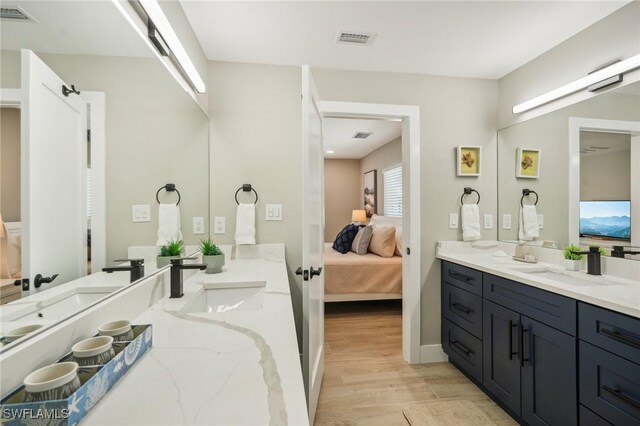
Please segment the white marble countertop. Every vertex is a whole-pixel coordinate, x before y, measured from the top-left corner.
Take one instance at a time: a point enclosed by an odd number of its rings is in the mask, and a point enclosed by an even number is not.
[[[465,266],[535,287],[629,315],[640,318],[640,280],[635,275],[629,278],[623,278],[604,275],[597,277],[589,275],[581,271],[574,272],[565,270],[561,264],[539,262],[535,264],[528,264],[514,260],[511,256],[503,257],[495,257],[494,253],[504,247],[500,246],[493,248],[484,248],[483,250],[439,248],[437,258]],[[567,278],[565,282],[550,278],[544,274],[528,273],[528,272],[548,270]]]
[[[305,396],[287,273],[283,255],[280,259],[227,260],[226,270],[221,274],[209,275],[199,272],[184,283],[185,296],[180,299],[162,299],[133,320],[134,324],[153,324],[153,347],[103,398],[82,421],[82,424],[137,425],[181,424],[306,425],[308,421]],[[232,309],[223,312],[185,313],[185,311],[204,291],[202,283],[231,283],[266,280],[261,303],[248,310]]]

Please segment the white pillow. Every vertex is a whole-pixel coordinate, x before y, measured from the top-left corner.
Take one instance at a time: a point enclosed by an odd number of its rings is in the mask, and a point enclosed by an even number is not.
[[[396,242],[395,255],[399,256],[403,256],[404,251],[403,234],[402,229],[402,225],[403,217],[396,217],[376,215],[374,214],[371,218],[369,224],[375,227],[385,227],[392,226],[396,228]]]

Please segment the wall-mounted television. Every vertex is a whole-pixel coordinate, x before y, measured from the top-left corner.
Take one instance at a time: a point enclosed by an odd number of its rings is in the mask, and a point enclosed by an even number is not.
[[[630,241],[631,237],[631,202],[627,200],[621,201],[580,201],[580,237],[586,237]]]

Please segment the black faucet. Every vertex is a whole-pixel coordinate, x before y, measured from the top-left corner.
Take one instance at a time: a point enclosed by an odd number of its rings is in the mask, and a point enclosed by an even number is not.
[[[106,267],[102,269],[103,272],[110,273],[121,271],[130,271],[130,284],[144,277],[144,259],[120,259],[118,260],[114,260],[114,262],[130,262],[129,266],[110,267]]]
[[[590,246],[589,251],[583,252],[571,252],[574,254],[587,255],[587,264],[588,268],[587,273],[591,275],[601,275],[601,257],[600,248],[596,246]]]
[[[170,285],[171,288],[170,293],[170,298],[180,298],[184,295],[183,292],[183,269],[195,269],[204,270],[207,268],[207,264],[183,264],[183,260],[193,260],[196,258],[171,258]]]
[[[626,251],[624,250],[624,246],[613,246],[611,252],[611,257],[624,258],[626,254],[627,255],[640,255],[640,251]]]

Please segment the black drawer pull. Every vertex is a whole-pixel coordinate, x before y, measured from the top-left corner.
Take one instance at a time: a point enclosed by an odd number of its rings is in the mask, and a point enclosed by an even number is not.
[[[458,273],[450,271],[449,269],[448,275],[452,278],[469,283],[470,282],[474,280],[474,278],[472,277],[467,276],[463,274]]]
[[[603,385],[602,388],[604,390],[623,401],[624,401],[640,409],[640,402],[635,400],[630,397],[626,395],[621,391],[617,389],[614,389],[606,385]]]
[[[465,306],[458,303],[454,303],[450,306],[466,314],[467,315],[474,313],[474,311],[470,309]]]
[[[613,331],[606,329],[600,329],[601,333],[613,339],[638,349],[640,349],[640,341],[623,335],[617,331]]]
[[[463,352],[468,356],[472,354],[474,354],[474,352],[466,347],[466,346],[454,340],[454,341],[451,342],[451,344]]]
[[[517,328],[521,325],[519,324],[514,324],[512,320],[509,320],[509,350],[510,354],[509,355],[509,359],[512,360],[514,355],[519,355],[519,350],[518,347],[514,353],[513,349],[513,327],[517,327]],[[519,343],[517,346],[519,347]]]
[[[532,358],[531,350],[530,333],[530,329],[526,329],[521,326],[520,348],[521,354],[521,365],[523,368],[526,362],[530,362]],[[527,356],[525,359],[525,340],[527,345]],[[525,333],[527,333],[527,338],[525,339]]]

